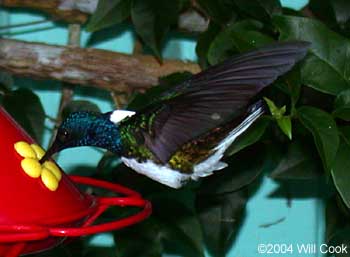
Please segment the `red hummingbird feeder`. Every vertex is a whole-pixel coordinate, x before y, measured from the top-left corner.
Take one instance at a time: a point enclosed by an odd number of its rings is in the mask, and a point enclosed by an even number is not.
[[[38,159],[24,158],[20,151],[16,151],[15,144],[19,142],[27,147],[30,146],[35,147],[34,141],[10,116],[5,110],[0,107],[0,196],[1,200],[0,211],[0,256],[11,257],[38,252],[51,248],[61,243],[68,237],[77,237],[119,229],[139,222],[147,218],[151,213],[151,203],[141,198],[139,193],[120,185],[86,177],[74,176],[67,176],[51,161],[51,165],[57,167],[58,176],[56,172],[49,173],[47,168],[39,168],[39,173],[26,173],[27,163],[31,166],[39,165]],[[113,206],[128,206],[139,207],[140,211],[134,215],[107,223],[99,224],[94,224],[100,215]],[[76,183],[105,189],[122,196],[110,197],[97,196],[84,193],[77,188]],[[55,181],[54,185],[49,181]]]

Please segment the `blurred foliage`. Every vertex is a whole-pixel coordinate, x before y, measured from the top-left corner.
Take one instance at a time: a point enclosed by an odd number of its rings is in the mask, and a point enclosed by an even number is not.
[[[16,90],[11,91],[7,91],[4,95],[2,99],[2,103],[5,108],[18,122],[36,141],[41,142],[44,131],[45,112],[39,98],[35,93],[30,90],[21,88]]]
[[[276,41],[304,40],[312,43],[307,57],[291,71],[261,93],[260,98],[264,97],[271,114],[265,116],[248,129],[226,152],[228,167],[212,176],[190,184],[179,190],[168,188],[132,171],[121,163],[116,156],[105,154],[97,166],[94,176],[123,184],[140,192],[154,204],[154,214],[146,222],[113,233],[117,247],[99,248],[87,245],[90,237],[75,241],[39,256],[82,256],[155,257],[170,253],[186,256],[204,256],[204,247],[215,257],[223,257],[234,240],[244,220],[246,203],[260,182],[258,178],[268,171],[270,177],[282,182],[321,179],[327,182],[327,193],[321,197],[327,197],[326,224],[326,237],[328,242],[336,244],[350,242],[349,210],[350,206],[350,128],[348,123],[350,119],[350,5],[348,0],[311,0],[305,13],[282,8],[278,0],[175,0],[171,1],[151,0],[100,0],[97,9],[90,19],[86,29],[95,32],[129,21],[145,47],[145,51],[151,51],[160,61],[164,40],[169,32],[177,30],[177,23],[180,13],[189,10],[198,10],[209,22],[208,30],[191,36],[197,41],[196,51],[200,65],[204,68],[222,61],[232,55]],[[26,89],[14,89],[9,78],[0,74],[0,102],[39,143],[43,134],[45,114],[37,95]],[[128,106],[131,110],[137,110],[151,102],[167,89],[188,78],[190,74],[176,74],[163,79],[160,84],[143,93],[135,94]],[[70,103],[65,112],[83,109],[98,110],[94,104],[80,101]],[[128,214],[126,209],[111,209],[105,218]]]

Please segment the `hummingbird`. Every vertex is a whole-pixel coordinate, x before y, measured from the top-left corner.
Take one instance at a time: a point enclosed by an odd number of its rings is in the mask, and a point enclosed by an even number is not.
[[[137,172],[147,176],[152,179],[173,188],[179,188],[191,180],[195,180],[211,175],[215,171],[225,168],[227,164],[223,161],[226,149],[260,117],[267,112],[264,103],[255,97],[260,91],[272,83],[280,76],[291,70],[294,65],[305,57],[310,43],[301,41],[276,43],[267,46],[236,55],[191,77],[183,82],[167,90],[142,109],[136,112],[125,110],[117,110],[106,113],[98,113],[83,111],[71,113],[59,126],[55,140],[41,160],[43,162],[48,159],[55,153],[67,148],[85,146],[92,146],[106,149],[119,156],[124,164]]]

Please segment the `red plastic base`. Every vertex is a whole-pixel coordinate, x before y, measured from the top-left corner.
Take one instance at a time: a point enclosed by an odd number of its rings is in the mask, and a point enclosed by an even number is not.
[[[76,184],[82,184],[106,189],[116,193],[125,195],[125,197],[96,197],[97,207],[94,213],[87,218],[80,227],[50,227],[34,225],[25,225],[21,224],[13,225],[0,225],[0,252],[5,253],[4,257],[16,257],[22,254],[31,252],[32,248],[31,245],[36,245],[41,242],[46,242],[44,249],[47,248],[47,240],[53,239],[54,246],[57,242],[57,238],[62,238],[62,242],[65,237],[76,237],[109,231],[119,229],[139,222],[145,219],[151,214],[152,210],[151,204],[149,201],[142,199],[140,194],[132,190],[117,184],[110,183],[105,181],[97,180],[88,177],[74,176],[69,176]],[[107,223],[93,225],[93,222],[106,210],[112,206],[120,206],[122,207],[131,206],[143,208],[140,212],[125,218]]]

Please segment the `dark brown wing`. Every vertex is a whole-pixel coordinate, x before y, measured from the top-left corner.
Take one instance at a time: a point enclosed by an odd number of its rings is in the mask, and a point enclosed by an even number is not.
[[[146,146],[155,154],[160,161],[166,163],[178,148],[190,140],[214,128],[228,119],[243,113],[254,96],[265,87],[270,84],[279,76],[291,69],[295,63],[301,60],[306,54],[309,43],[303,42],[293,42],[291,43],[280,43],[242,54],[234,57],[221,64],[212,67],[194,76],[165,94],[162,102],[152,108],[139,113],[134,116],[144,115],[151,119],[148,129],[143,132]]]

